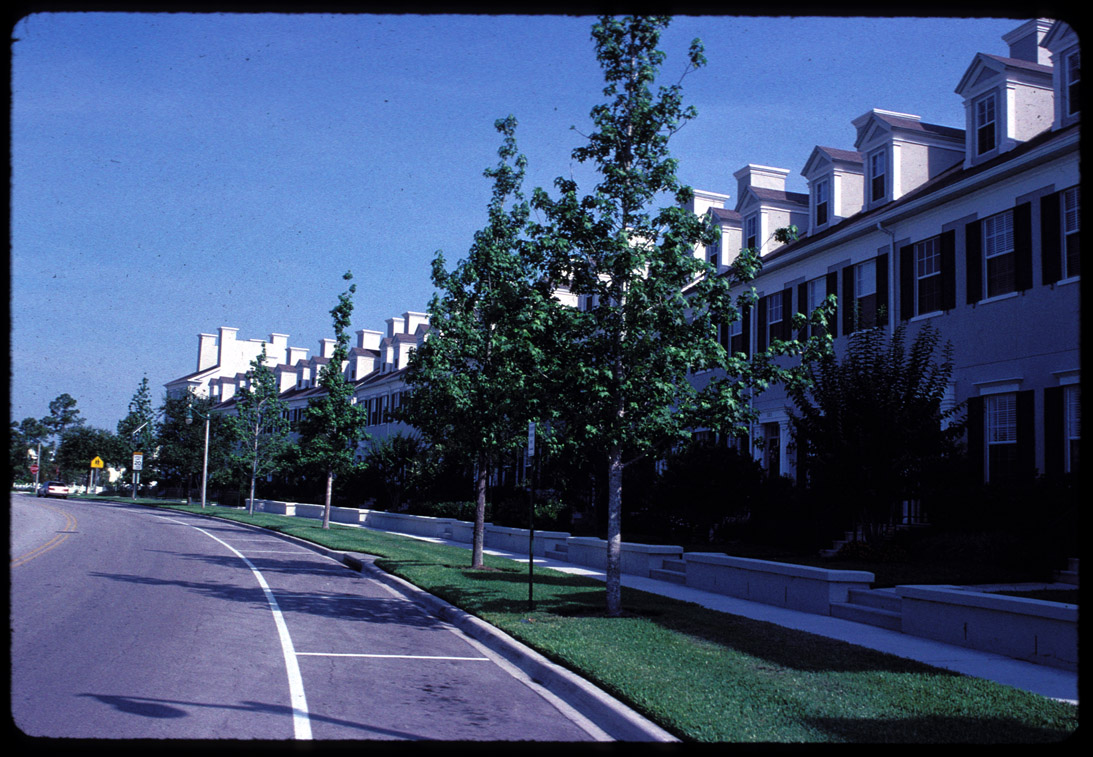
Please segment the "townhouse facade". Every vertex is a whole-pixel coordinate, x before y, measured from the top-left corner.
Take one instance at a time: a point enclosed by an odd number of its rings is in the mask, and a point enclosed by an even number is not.
[[[693,210],[706,214],[721,230],[721,242],[697,251],[724,271],[742,246],[760,250],[762,271],[752,283],[759,298],[740,320],[721,328],[722,343],[734,352],[763,351],[773,340],[791,338],[791,315],[811,312],[831,293],[838,297],[838,311],[831,329],[837,355],[852,330],[906,323],[909,337],[929,322],[954,346],[954,369],[946,403],[966,405],[968,453],[983,481],[1077,471],[1080,439],[1080,251],[1080,48],[1077,34],[1064,22],[1036,19],[1022,24],[1004,37],[1009,55],[977,54],[954,90],[965,106],[964,129],[926,123],[914,114],[875,109],[853,120],[854,147],[815,146],[802,169],[808,193],[786,192],[787,170],[750,163],[734,175],[738,182],[735,206],[727,209],[726,195],[696,191]],[[792,444],[787,395],[774,387],[752,398],[758,416],[749,448],[771,474],[795,476],[799,471]],[[779,244],[773,232],[792,225],[800,232],[797,240]],[[710,376],[696,373],[699,384]]]
[[[183,397],[188,392],[213,399],[215,412],[231,413],[236,395],[247,388],[247,374],[253,361],[265,351],[265,363],[274,373],[291,424],[299,423],[310,401],[323,393],[319,374],[333,357],[336,341],[331,338],[321,338],[317,353],[309,355],[309,349],[289,346],[287,334],[272,333],[268,339],[238,340],[236,328],[221,327],[217,334],[199,334],[197,371],[165,384],[168,397]],[[413,429],[392,417],[406,389],[405,376],[410,354],[425,339],[429,329],[428,315],[409,311],[387,320],[385,331],[363,329],[356,332],[356,338],[342,367],[343,376],[354,385],[354,400],[368,412],[368,430],[373,439],[380,440],[396,434],[412,434]]]

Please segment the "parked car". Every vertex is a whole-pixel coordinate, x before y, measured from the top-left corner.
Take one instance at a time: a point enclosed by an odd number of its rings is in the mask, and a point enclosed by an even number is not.
[[[70,492],[68,486],[60,482],[44,482],[38,487],[37,496],[42,497],[53,497],[66,498]]]

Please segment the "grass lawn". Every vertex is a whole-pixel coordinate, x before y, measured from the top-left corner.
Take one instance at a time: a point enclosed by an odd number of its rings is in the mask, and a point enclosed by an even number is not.
[[[1029,743],[1063,741],[1078,728],[1077,707],[1004,686],[837,641],[631,589],[624,589],[624,616],[610,619],[603,614],[603,582],[541,568],[535,571],[535,611],[528,613],[526,565],[488,555],[486,570],[470,570],[468,550],[336,524],[324,531],[318,521],[211,507],[205,513],[263,526],[335,549],[377,555],[379,566],[487,621],[604,688],[683,740],[716,742],[939,743]],[[171,506],[200,513],[200,506]]]

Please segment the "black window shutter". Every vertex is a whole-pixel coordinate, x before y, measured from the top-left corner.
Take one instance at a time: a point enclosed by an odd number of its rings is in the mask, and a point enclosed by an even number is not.
[[[741,318],[741,335],[742,351],[746,357],[751,356],[751,306],[744,306]]]
[[[1062,249],[1061,230],[1062,224],[1060,214],[1061,210],[1060,193],[1054,193],[1042,197],[1040,201],[1041,231],[1041,260],[1043,284],[1050,284],[1060,280],[1062,275]]]
[[[915,286],[915,271],[914,248],[913,244],[900,248],[899,259],[899,280],[900,320],[908,320],[914,316],[916,310],[914,298]]]
[[[798,286],[798,312],[802,313],[807,318],[810,316],[808,298],[808,285],[806,281]],[[798,339],[803,341],[808,338],[810,330],[809,324],[806,323],[799,332]]]
[[[1020,478],[1027,480],[1035,478],[1035,436],[1034,413],[1034,389],[1017,392],[1017,464],[1018,468],[1017,473]]]
[[[984,398],[980,396],[968,397],[967,404],[967,439],[968,459],[973,480],[979,483],[985,482],[984,415],[985,405]]]
[[[843,293],[841,301],[842,307],[843,332],[847,335],[851,334],[854,330],[854,314],[855,310],[854,293],[854,269],[853,265],[848,265],[843,270]]]
[[[980,221],[973,221],[965,226],[966,280],[966,301],[968,305],[977,302],[982,298],[982,233]]]
[[[1064,387],[1058,386],[1045,388],[1044,393],[1044,458],[1045,475],[1053,477],[1061,476],[1064,472],[1065,453],[1064,448],[1064,415],[1065,411],[1064,396]]]
[[[780,338],[785,341],[791,340],[792,335],[792,321],[793,307],[792,302],[793,294],[793,290],[792,286],[787,286],[782,293],[782,320],[780,328]]]
[[[1014,246],[1016,270],[1015,275],[1015,284],[1018,291],[1028,290],[1032,285],[1032,246],[1031,223],[1031,203],[1024,203],[1014,208]]]
[[[940,237],[941,277],[941,306],[943,310],[953,310],[956,304],[955,281],[955,245],[956,233],[954,229],[942,233]]]
[[[876,280],[876,325],[887,325],[890,321],[888,290],[888,254],[877,255],[875,268]]]
[[[758,318],[757,327],[756,352],[762,352],[766,350],[767,344],[767,303],[766,298],[760,298],[757,303],[758,305]]]
[[[836,272],[828,272],[826,279],[826,295],[837,295],[837,285],[838,277]],[[833,338],[838,336],[838,322],[839,306],[837,301],[836,309],[829,322],[828,328]]]

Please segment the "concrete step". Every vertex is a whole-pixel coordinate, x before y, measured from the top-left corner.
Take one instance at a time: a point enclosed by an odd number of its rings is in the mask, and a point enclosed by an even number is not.
[[[684,572],[667,569],[662,569],[654,568],[650,570],[650,578],[675,583],[681,585],[685,585],[686,581],[686,576]]]
[[[1069,558],[1066,570],[1056,571],[1054,575],[1056,582],[1070,584],[1075,586],[1079,586],[1079,579],[1078,575],[1079,569],[1079,558]]]
[[[896,613],[900,613],[902,600],[894,589],[850,589],[848,593],[848,603],[851,604],[864,606]]]
[[[902,617],[900,613],[859,604],[843,603],[831,603],[830,610],[832,616],[852,621],[897,631],[901,630]]]

